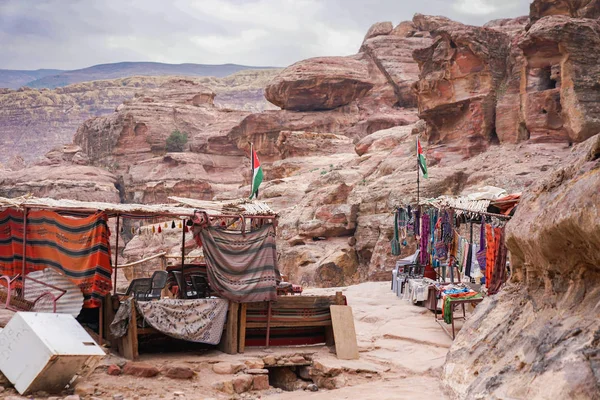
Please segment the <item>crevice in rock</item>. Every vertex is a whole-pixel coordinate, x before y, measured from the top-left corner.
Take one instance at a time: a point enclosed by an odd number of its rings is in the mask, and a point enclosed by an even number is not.
[[[393,107],[408,107],[415,106],[412,104],[401,104],[401,100],[402,96],[401,95],[399,86],[395,82],[392,77],[382,64],[372,52],[368,46],[364,46],[363,50],[366,55],[371,59],[378,69],[385,77],[388,82],[393,88],[396,96],[397,102]]]
[[[118,192],[119,193],[120,203],[126,203],[126,193],[124,180],[122,175],[121,175],[119,176],[118,176],[117,180],[114,185]]]

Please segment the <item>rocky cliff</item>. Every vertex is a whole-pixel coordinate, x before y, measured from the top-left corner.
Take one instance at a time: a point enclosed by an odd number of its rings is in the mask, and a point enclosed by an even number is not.
[[[0,197],[15,197],[33,194],[39,197],[64,198],[85,201],[104,201],[120,203],[121,199],[117,188],[118,184],[117,177],[105,169],[88,165],[89,159],[79,146],[69,145],[54,149],[46,155],[45,160],[33,166],[25,167],[21,164],[13,170],[0,168]]]
[[[43,155],[53,148],[71,142],[74,134],[82,123],[92,117],[112,114],[117,106],[138,92],[159,87],[174,77],[153,77],[135,77],[79,83],[51,90],[24,88],[16,90],[0,89],[0,140],[4,145],[4,150],[0,156],[0,163],[5,164],[15,156],[21,157],[28,163],[43,159]],[[278,70],[247,70],[223,78],[205,77],[186,78],[210,88],[216,94],[215,103],[220,108],[240,109],[254,112],[274,107],[264,100],[262,91],[267,82],[276,74]]]
[[[532,7],[540,12],[531,16],[529,24],[525,18],[493,21],[483,27],[473,27],[445,21],[438,22],[433,34],[436,41],[429,47],[413,51],[413,55],[420,65],[419,81],[415,85],[419,107],[419,115],[427,124],[426,135],[432,149],[443,151],[449,162],[455,162],[455,154],[466,158],[483,151],[491,144],[530,142],[567,144],[582,142],[599,131],[600,101],[597,83],[600,76],[595,60],[600,50],[598,42],[599,22],[593,19],[576,19],[560,13],[553,8],[558,2],[533,2]],[[572,10],[571,15],[588,15],[594,7],[591,3]]]
[[[415,141],[419,134],[427,153],[430,178],[421,180],[421,198],[468,192],[488,184],[526,193],[517,213],[506,228],[513,269],[509,284],[499,294],[486,298],[460,332],[450,352],[443,373],[446,384],[459,398],[599,398],[600,344],[598,269],[600,186],[600,72],[597,61],[600,50],[600,31],[596,0],[534,0],[529,17],[491,21],[483,27],[466,26],[443,17],[419,15],[394,27],[389,21],[372,25],[355,55],[303,60],[281,71],[268,82],[261,80],[261,91],[274,108],[260,113],[241,106],[224,107],[218,99],[228,98],[207,80],[169,79],[137,91],[110,114],[90,119],[79,126],[73,145],[52,150],[38,167],[23,169],[23,160],[13,160],[13,171],[3,170],[0,194],[18,195],[27,192],[46,195],[142,202],[164,202],[170,194],[207,199],[247,196],[249,179],[248,143],[252,141],[267,174],[259,195],[281,213],[278,231],[279,267],[293,282],[309,286],[343,286],[367,280],[388,280],[397,257],[389,255],[394,206],[416,201]],[[175,250],[179,244],[168,237],[148,234],[130,240],[124,255],[138,259],[160,250]],[[166,138],[176,129],[189,134],[185,152],[166,152]],[[405,256],[413,251],[411,243],[401,250]],[[253,99],[258,90],[245,91]]]
[[[490,399],[546,399],[551,398],[600,399],[600,322],[599,259],[600,155],[600,140],[598,84],[600,77],[595,60],[600,52],[598,37],[600,3],[592,1],[535,0],[531,6],[531,17],[525,31],[515,31],[511,39],[506,88],[499,96],[496,120],[500,142],[536,143],[541,146],[575,143],[567,156],[542,179],[527,189],[514,217],[505,227],[512,271],[509,281],[501,292],[484,300],[465,324],[452,346],[443,369],[443,380],[457,398]]]

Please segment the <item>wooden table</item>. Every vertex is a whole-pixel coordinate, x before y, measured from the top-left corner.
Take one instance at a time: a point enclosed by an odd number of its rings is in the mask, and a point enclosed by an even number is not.
[[[480,297],[481,298],[467,299],[459,299],[449,302],[451,321],[452,331],[450,332],[446,326],[447,325],[444,320],[443,311],[440,319],[439,317],[438,319],[437,310],[434,311],[434,316],[435,320],[450,337],[454,340],[456,335],[455,334],[455,325],[454,323],[455,319],[466,320],[466,315],[465,304],[471,304],[475,306],[484,299]],[[462,309],[462,316],[454,317],[454,310],[457,305],[461,305]]]

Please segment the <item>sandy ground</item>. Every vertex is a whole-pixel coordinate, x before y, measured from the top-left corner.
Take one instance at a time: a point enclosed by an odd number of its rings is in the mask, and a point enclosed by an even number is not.
[[[442,389],[440,378],[441,368],[452,341],[435,321],[431,312],[422,307],[413,305],[396,297],[390,290],[389,282],[369,282],[345,288],[317,289],[306,290],[305,294],[333,294],[337,290],[343,290],[353,311],[360,355],[360,359],[349,361],[338,360],[332,350],[324,346],[315,346],[284,348],[248,348],[243,355],[227,355],[215,350],[161,354],[142,354],[139,360],[161,368],[173,364],[189,366],[197,373],[192,380],[180,381],[161,376],[153,378],[137,378],[129,376],[108,376],[105,371],[107,365],[124,361],[113,355],[107,357],[93,373],[82,381],[93,388],[91,395],[83,397],[91,399],[113,399],[114,394],[122,394],[124,399],[228,399],[232,398],[263,399],[372,399],[376,400],[397,399],[448,399]],[[295,354],[311,354],[313,359],[328,367],[341,367],[344,371],[345,387],[333,390],[284,392],[279,389],[235,395],[223,394],[211,386],[218,382],[232,379],[233,375],[217,375],[212,370],[212,364],[221,361],[242,362],[246,359],[275,355],[290,355]],[[10,390],[0,394],[0,399],[15,395],[15,391]]]

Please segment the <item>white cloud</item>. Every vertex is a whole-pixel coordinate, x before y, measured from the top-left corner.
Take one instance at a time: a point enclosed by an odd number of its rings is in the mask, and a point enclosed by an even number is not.
[[[380,21],[391,21],[395,24],[412,18],[414,13],[444,15],[462,22],[481,25],[491,19],[527,14],[528,2],[524,0],[429,0],[425,1],[403,0],[263,0],[174,0],[169,2],[162,0],[105,0],[101,2],[72,0],[0,0],[0,36],[3,54],[0,60],[0,68],[26,69],[47,68],[75,69],[101,63],[125,61],[157,61],[175,63],[189,62],[210,64],[229,63],[256,65],[285,66],[302,59],[318,56],[354,54],[360,46],[363,37],[371,24]]]
[[[456,11],[462,13],[476,15],[486,15],[491,14],[497,11],[498,7],[488,3],[483,0],[458,0],[453,6]]]

